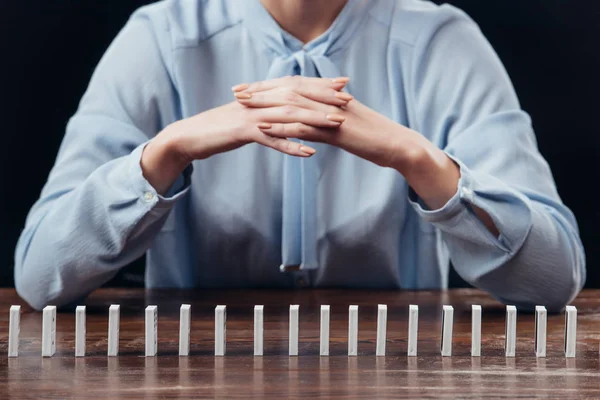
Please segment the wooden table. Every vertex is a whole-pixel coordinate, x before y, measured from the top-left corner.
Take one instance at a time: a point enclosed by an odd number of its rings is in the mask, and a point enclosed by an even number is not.
[[[600,366],[598,349],[600,336],[600,291],[585,291],[573,304],[578,307],[578,346],[576,359],[565,359],[563,353],[564,315],[549,315],[547,359],[536,359],[533,350],[534,315],[522,313],[518,315],[517,358],[505,358],[503,352],[505,307],[478,290],[458,290],[445,292],[314,290],[279,291],[175,291],[103,289],[92,294],[87,301],[87,357],[74,358],[74,311],[59,312],[57,319],[57,352],[53,358],[41,358],[41,313],[25,310],[21,316],[20,357],[7,359],[9,306],[23,303],[12,289],[0,290],[0,384],[0,398],[215,398],[249,397],[266,398],[304,397],[367,398],[600,398]],[[144,358],[144,307],[150,304],[158,305],[158,357]],[[455,315],[453,356],[442,358],[439,350],[441,306],[445,304],[454,305]],[[106,357],[108,308],[111,303],[121,304],[120,353],[118,357]],[[183,303],[192,304],[191,356],[178,357],[179,306]],[[214,307],[218,304],[227,304],[227,356],[214,357]],[[482,358],[470,358],[470,308],[473,303],[483,305]],[[265,305],[265,357],[253,357],[253,308],[256,303]],[[420,306],[418,357],[406,357],[408,304]],[[387,357],[375,357],[376,311],[378,304],[388,304]],[[300,304],[300,340],[298,357],[288,357],[288,308],[290,304]],[[321,304],[331,304],[331,341],[329,357],[319,357],[319,312]],[[347,357],[348,309],[349,304],[359,304],[359,357]]]

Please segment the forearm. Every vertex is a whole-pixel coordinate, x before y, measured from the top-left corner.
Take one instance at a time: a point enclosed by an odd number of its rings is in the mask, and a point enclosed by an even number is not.
[[[430,209],[441,209],[456,194],[460,177],[460,167],[441,150],[424,138],[417,138],[410,143],[411,149],[403,148],[394,149],[400,155],[395,157],[393,167],[403,175],[410,186]],[[473,211],[489,231],[497,236],[499,232],[492,219],[486,212],[477,206],[473,206]],[[398,125],[397,129],[405,131],[398,134],[407,134],[413,135],[417,133]]]
[[[56,199],[51,195],[43,196],[29,218],[16,250],[15,265],[15,281],[17,289],[21,296],[37,310],[48,304],[62,305],[84,296],[107,281],[122,267],[142,255],[149,246],[153,237],[166,217],[173,201],[161,201],[148,183],[143,179],[139,165],[141,146],[133,154],[109,162],[100,167],[74,189]]]
[[[585,279],[585,261],[574,218],[565,206],[547,197],[532,193],[529,197],[491,175],[471,170],[458,161],[461,175],[454,194],[442,207],[432,210],[423,206],[415,188],[411,196],[411,203],[422,218],[438,228],[449,251],[451,261],[459,274],[473,285],[486,290],[504,302],[530,308],[536,304],[542,304],[553,310],[561,309],[580,289]],[[498,233],[491,233],[475,210],[480,209],[493,221]]]

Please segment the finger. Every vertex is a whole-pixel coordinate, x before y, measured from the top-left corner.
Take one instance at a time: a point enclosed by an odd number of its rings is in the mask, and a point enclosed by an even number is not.
[[[254,93],[269,90],[278,87],[298,87],[303,85],[312,84],[319,85],[325,87],[329,87],[335,90],[341,90],[346,86],[350,79],[347,77],[340,77],[331,79],[327,78],[306,77],[298,76],[289,76],[285,77],[262,81],[249,84],[245,83],[232,87],[233,92],[243,92]]]
[[[278,87],[290,87],[299,86],[303,84],[313,84],[332,87],[344,87],[350,79],[345,77],[331,79],[312,77],[304,77],[296,75],[297,76],[289,76],[247,84],[241,84],[235,86],[231,89],[235,92],[245,91],[246,92],[252,93],[269,90]]]
[[[300,86],[296,89],[278,88],[254,93],[242,92],[238,92],[234,94],[239,103],[249,107],[259,108],[281,106],[288,104],[297,105],[315,110],[322,109],[321,105],[326,105],[340,107],[346,106],[354,97],[349,94],[344,92],[340,92],[328,87],[323,87],[316,85]]]
[[[281,138],[295,138],[315,142],[328,142],[332,140],[337,130],[330,128],[319,128],[301,123],[279,124],[264,124],[264,123],[257,126],[262,132],[270,136]]]
[[[248,107],[259,108],[274,107],[288,105],[293,105],[314,110],[330,113],[334,113],[339,111],[334,107],[342,107],[348,105],[347,97],[341,98],[335,95],[344,95],[352,97],[350,94],[338,92],[332,89],[319,90],[313,87],[312,89],[307,89],[305,93],[321,99],[321,101],[308,97],[297,92],[286,89],[277,88],[270,90],[251,94],[244,92],[235,93],[235,96],[240,104]]]
[[[318,86],[307,85],[298,87],[294,90],[296,93],[308,99],[321,103],[337,106],[345,106],[347,103],[355,98],[347,92],[343,92],[327,87],[323,88]]]
[[[316,153],[315,149],[311,147],[301,143],[295,142],[282,138],[270,136],[260,131],[255,140],[256,142],[265,146],[276,150],[288,155],[302,157],[309,157]]]
[[[328,113],[321,111],[317,111],[296,106],[287,105],[275,107],[265,108],[260,109],[260,113],[257,115],[260,121],[271,123],[291,123],[298,122],[317,127],[338,127],[345,121],[345,117],[339,113]]]

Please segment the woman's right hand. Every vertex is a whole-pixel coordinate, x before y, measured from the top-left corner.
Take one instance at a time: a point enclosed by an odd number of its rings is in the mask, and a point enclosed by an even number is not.
[[[165,194],[185,168],[193,161],[207,158],[213,155],[233,150],[250,143],[258,143],[292,156],[309,157],[315,153],[314,148],[282,138],[270,137],[259,129],[260,124],[298,122],[316,127],[337,128],[342,124],[329,114],[293,105],[294,101],[264,108],[249,108],[235,101],[169,125],[147,144],[142,155],[141,165],[144,176],[159,194]],[[342,90],[347,83],[347,79],[331,80],[332,79],[286,77],[260,83],[264,86],[281,88],[281,93],[288,93],[290,98],[296,99],[300,96],[310,97],[333,106],[343,106],[347,102],[335,96],[334,92]]]

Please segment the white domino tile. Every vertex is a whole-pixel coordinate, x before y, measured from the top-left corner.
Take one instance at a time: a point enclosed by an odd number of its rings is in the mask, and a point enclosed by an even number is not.
[[[357,356],[358,350],[358,305],[350,305],[349,308],[349,314],[348,337],[348,356]]]
[[[226,351],[226,305],[218,305],[215,309],[215,356],[224,356]]]
[[[417,356],[418,330],[418,319],[419,309],[417,305],[410,305],[409,308],[408,334],[408,339],[407,356]]]
[[[536,357],[546,357],[546,349],[547,327],[547,309],[543,306],[536,306],[535,311],[535,324],[534,349]]]
[[[43,311],[42,332],[42,357],[52,357],[56,351],[56,326],[57,310],[55,306],[46,306]],[[546,306],[535,306],[535,315],[534,354],[539,358],[546,357],[548,320]],[[157,344],[158,334],[157,330],[158,313],[157,306],[151,305],[145,309],[145,355],[149,357],[156,356],[158,351]],[[576,356],[577,335],[577,309],[573,306],[567,306],[565,312],[564,346],[565,357],[572,358]],[[443,358],[452,356],[453,325],[454,311],[452,306],[444,305],[442,309],[442,315],[440,351]],[[517,310],[515,306],[509,304],[506,308],[505,343],[505,357],[512,357],[516,356]],[[119,350],[120,305],[112,304],[109,309],[108,342],[108,356],[118,356]],[[188,356],[190,351],[191,309],[190,304],[182,304],[180,311],[179,356]],[[86,356],[86,306],[78,306],[75,311],[75,357],[82,357]],[[226,305],[218,305],[215,309],[215,356],[224,356],[226,352]],[[482,307],[478,305],[471,305],[471,357],[481,357],[482,319]],[[11,306],[9,318],[8,357],[19,357],[20,306]],[[387,326],[387,304],[378,304],[377,312],[376,356],[386,356]],[[417,356],[419,306],[410,304],[408,319],[408,342],[407,355],[411,357]],[[264,305],[255,305],[254,310],[254,356],[264,356]],[[321,305],[320,314],[320,356],[329,356],[331,311],[329,305]],[[350,305],[348,311],[348,356],[358,356],[358,305]],[[289,305],[289,356],[298,356],[299,338],[299,305]]]
[[[108,340],[108,347],[107,356],[117,356],[119,351],[119,340],[120,318],[120,305],[113,304],[109,308]]]
[[[471,357],[481,357],[481,327],[482,313],[482,309],[480,305],[472,305],[472,319],[471,342]]]
[[[55,354],[56,346],[56,306],[46,306],[43,310],[42,337],[42,357],[51,357]]]
[[[75,357],[84,357],[86,350],[86,306],[76,306],[75,317]]]
[[[565,326],[564,345],[565,357],[572,358],[576,356],[577,324],[577,311],[576,307],[572,306],[567,306],[565,312]]]
[[[254,308],[254,356],[263,356],[264,338],[264,305],[256,305]]]
[[[441,355],[447,357],[452,356],[452,347],[453,325],[453,307],[448,305],[444,305],[442,312],[442,323],[441,346]]]
[[[152,357],[157,355],[158,325],[157,326],[158,318],[158,311],[156,305],[149,305],[145,311],[145,357]]]
[[[187,304],[183,304],[180,308],[180,319],[179,342],[179,356],[188,356],[190,349],[190,338],[191,316],[191,305]]]
[[[18,357],[19,346],[20,326],[20,313],[21,307],[17,305],[13,305],[10,309],[9,316],[9,332],[8,353],[8,357]]]
[[[386,352],[386,342],[387,320],[387,305],[378,304],[377,323],[376,349],[376,356],[385,356]]]
[[[320,356],[329,356],[330,327],[330,305],[321,305],[320,318]]]
[[[290,305],[289,314],[289,356],[298,356],[298,349],[299,327],[299,305]]]
[[[505,357],[515,357],[516,351],[516,335],[517,315],[517,311],[515,306],[509,305],[506,308],[506,316],[505,339]]]

